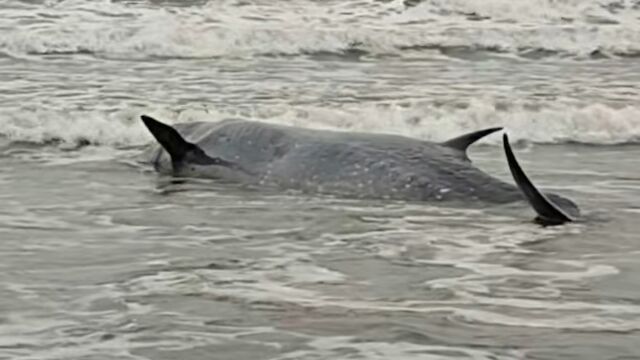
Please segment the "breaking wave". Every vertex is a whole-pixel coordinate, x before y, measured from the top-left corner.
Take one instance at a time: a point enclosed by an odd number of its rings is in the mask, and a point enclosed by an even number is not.
[[[51,3],[47,6],[9,3],[10,15],[0,19],[0,53],[16,57],[58,54],[86,54],[103,58],[193,58],[301,55],[324,53],[345,54],[395,55],[434,50],[447,54],[453,51],[508,53],[530,58],[553,56],[592,58],[619,56],[640,56],[640,7],[637,2],[621,0],[609,3],[601,1],[564,1],[540,0],[521,2],[506,0],[476,1],[374,1],[321,3],[305,1],[276,6],[266,1],[234,1],[184,2],[193,6],[156,6],[145,1],[65,0]]]
[[[196,121],[216,121],[227,118],[239,118],[306,127],[347,131],[360,131],[399,134],[434,141],[442,141],[469,131],[494,126],[504,126],[514,140],[545,144],[579,143],[599,145],[640,143],[640,108],[636,106],[616,108],[601,104],[594,104],[581,107],[569,107],[561,104],[551,105],[538,109],[531,109],[525,104],[514,104],[506,108],[484,99],[472,99],[467,106],[454,108],[421,103],[414,103],[410,105],[393,103],[379,104],[346,104],[334,107],[275,105],[253,107],[249,110],[238,111],[224,108],[188,108],[184,109],[132,108],[116,112],[86,111],[18,110],[0,117],[0,133],[10,140],[40,143],[60,142],[66,145],[94,144],[119,147],[145,144],[152,139],[139,120],[140,114],[149,114],[169,123]],[[500,136],[490,136],[482,142],[496,145],[500,143]]]

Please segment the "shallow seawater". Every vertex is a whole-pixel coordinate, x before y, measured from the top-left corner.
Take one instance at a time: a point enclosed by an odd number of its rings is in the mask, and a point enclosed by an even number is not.
[[[448,359],[640,359],[640,288],[636,277],[640,270],[640,80],[638,4],[632,1],[365,1],[190,1],[103,0],[9,1],[0,6],[0,359]],[[536,185],[571,198],[583,209],[583,220],[569,225],[545,228],[532,224],[533,212],[526,204],[486,207],[342,198],[254,188],[210,180],[163,177],[134,160],[152,139],[138,119],[143,113],[171,123],[234,117],[316,128],[392,133],[439,141],[488,126],[505,125],[519,160]],[[471,161],[488,173],[511,182],[499,136],[493,135],[470,149]]]
[[[640,291],[635,282],[640,265],[638,176],[640,149],[624,147],[553,146],[520,156],[538,183],[551,186],[576,200],[585,211],[586,222],[544,229],[531,223],[532,213],[526,206],[469,210],[412,203],[359,200],[259,191],[203,180],[182,180],[160,177],[147,169],[112,160],[61,161],[96,156],[101,151],[85,147],[79,154],[41,148],[2,156],[0,197],[4,206],[0,212],[2,306],[0,355],[8,359],[139,359],[199,359],[213,356],[217,359],[324,359],[347,358],[376,359],[482,359],[633,358],[638,356],[637,335],[640,328]],[[507,177],[499,148],[481,148],[473,153],[474,161],[487,171]],[[56,158],[58,163],[50,163],[43,154]]]

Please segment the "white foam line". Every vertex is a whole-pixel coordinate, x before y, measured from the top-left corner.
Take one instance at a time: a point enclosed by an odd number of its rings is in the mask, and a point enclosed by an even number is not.
[[[305,2],[284,7],[266,3],[257,3],[242,7],[228,2],[208,2],[205,6],[165,8],[153,6],[133,6],[125,2],[87,1],[85,5],[68,0],[46,8],[13,9],[10,16],[0,19],[0,26],[8,30],[0,34],[0,50],[17,57],[32,54],[83,52],[109,58],[173,57],[190,58],[221,56],[252,56],[258,54],[297,54],[327,51],[337,53],[356,48],[379,54],[401,54],[404,47],[450,47],[461,46],[517,52],[527,49],[562,52],[586,57],[596,50],[613,53],[634,54],[640,51],[637,12],[630,1],[620,2],[624,11],[607,11],[599,1],[582,1],[558,2],[547,0],[516,2],[506,0],[470,1],[426,1],[413,8],[407,8],[399,1],[384,3],[373,1],[360,2],[357,8],[339,3],[330,4]]]

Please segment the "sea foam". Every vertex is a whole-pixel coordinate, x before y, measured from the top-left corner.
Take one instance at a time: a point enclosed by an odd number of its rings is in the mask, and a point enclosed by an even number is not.
[[[80,144],[85,143],[118,147],[144,144],[153,140],[138,117],[143,114],[148,114],[170,124],[193,121],[217,121],[229,118],[234,118],[313,128],[346,131],[388,133],[403,135],[431,141],[443,141],[463,133],[494,126],[504,126],[514,141],[522,140],[542,144],[581,143],[599,145],[640,143],[640,107],[630,105],[618,108],[596,103],[580,107],[569,107],[563,104],[549,104],[539,109],[530,109],[524,104],[514,104],[506,109],[486,99],[471,99],[469,105],[462,108],[440,107],[427,103],[398,104],[393,102],[381,104],[364,103],[335,106],[302,105],[298,106],[282,105],[257,105],[241,112],[227,108],[215,108],[196,105],[178,110],[167,108],[130,108],[115,112],[85,111],[22,110],[18,109],[0,116],[0,133],[12,141],[25,141],[39,143],[61,142],[65,144]],[[481,142],[487,144],[500,144],[499,136],[491,136]]]
[[[274,7],[270,2],[216,1],[197,6],[153,7],[144,2],[77,1],[67,0],[49,4],[46,8],[24,5],[0,20],[0,52],[16,57],[50,54],[84,53],[104,58],[192,58],[300,55],[319,53],[342,53],[355,51],[376,55],[401,55],[409,51],[461,49],[510,53],[528,57],[551,56],[587,57],[600,56],[640,56],[640,7],[632,1],[619,1],[609,4],[598,1],[562,1],[540,0],[521,2],[502,0],[480,1],[423,1],[414,6],[406,6],[402,1],[382,2],[374,1],[325,3],[303,2]]]

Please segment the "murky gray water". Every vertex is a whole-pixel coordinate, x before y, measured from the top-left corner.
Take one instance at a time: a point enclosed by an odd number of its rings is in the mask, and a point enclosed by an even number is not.
[[[640,290],[636,275],[640,270],[640,114],[637,4],[630,2],[553,1],[423,2],[413,7],[397,1],[303,2],[205,2],[68,0],[64,1],[8,1],[0,5],[0,316],[0,359],[595,359],[640,359]],[[472,210],[415,203],[347,199],[257,190],[202,180],[175,181],[135,164],[134,158],[151,139],[137,118],[145,112],[167,121],[214,120],[232,116],[311,127],[396,133],[438,141],[483,127],[503,124],[517,142],[516,153],[535,183],[574,199],[585,212],[585,222],[545,229],[530,223],[533,214],[526,204]],[[510,180],[497,135],[469,152],[474,162],[486,172]]]

